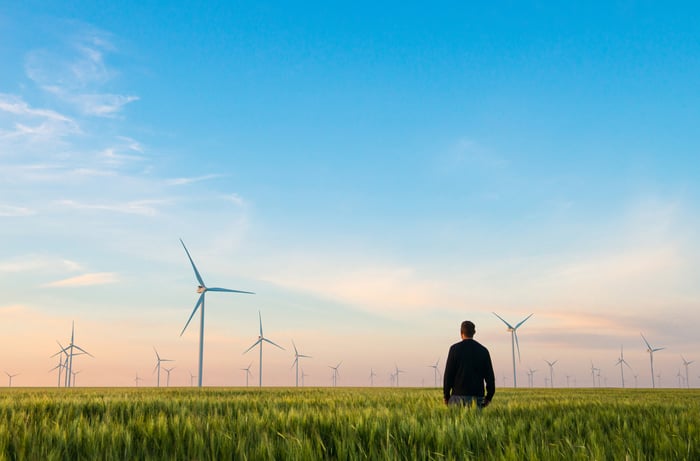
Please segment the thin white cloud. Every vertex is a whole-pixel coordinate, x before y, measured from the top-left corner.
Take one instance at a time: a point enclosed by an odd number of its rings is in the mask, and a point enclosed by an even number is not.
[[[89,286],[109,284],[119,282],[117,274],[108,272],[103,272],[101,273],[89,273],[56,281],[43,285],[46,287],[74,287]]]
[[[20,258],[15,258],[11,260],[0,261],[0,273],[14,273],[38,271],[47,271],[74,272],[82,270],[82,266],[77,262],[66,259],[61,259],[32,255],[27,255]]]
[[[165,200],[139,200],[121,203],[105,204],[91,204],[70,200],[61,200],[54,202],[58,205],[78,210],[89,210],[113,212],[149,216],[157,215],[159,211],[156,206],[167,203]]]
[[[191,177],[175,178],[166,180],[166,184],[171,186],[175,186],[186,185],[207,180],[219,178],[225,176],[220,174],[209,174],[205,175]]]
[[[0,217],[21,217],[34,215],[36,212],[30,208],[8,205],[4,205],[0,204]]]
[[[34,108],[18,96],[5,94],[0,94],[0,112],[11,116],[9,125],[3,126],[3,119],[0,117],[0,139],[24,138],[35,139],[43,139],[61,137],[81,132],[77,122],[69,117],[49,109]]]

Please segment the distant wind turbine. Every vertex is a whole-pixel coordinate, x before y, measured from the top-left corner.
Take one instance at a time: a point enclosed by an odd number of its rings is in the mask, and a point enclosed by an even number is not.
[[[623,347],[621,344],[621,353],[619,358],[615,364],[620,366],[622,388],[625,388],[624,373],[624,369],[623,365],[627,366],[631,371],[632,367],[628,364],[624,358],[623,351]]]
[[[53,355],[59,355],[59,364],[49,370],[49,373],[53,371],[54,370],[58,369],[58,380],[57,387],[61,388],[61,379],[62,373],[64,366],[63,360],[63,356],[65,353],[64,349],[61,345],[61,350],[57,353]]]
[[[190,386],[193,387],[194,385],[194,380],[197,376],[193,374],[192,374],[191,370],[189,371],[190,377]]]
[[[138,373],[136,373],[135,379],[136,387],[140,386],[139,385],[139,381],[140,381],[144,380],[138,376]]]
[[[294,361],[292,365],[296,367],[295,376],[296,374],[296,387],[300,386],[299,385],[299,358],[311,358],[311,356],[300,354],[297,349],[293,340],[292,340],[294,351]]]
[[[69,345],[64,349],[59,342],[59,346],[62,347],[62,352],[66,354],[66,361],[64,362],[65,374],[65,387],[71,387],[73,357],[77,355],[87,354],[91,357],[93,357],[91,354],[75,344],[74,341],[75,334],[74,333],[74,322],[72,322],[71,337]],[[80,352],[75,353],[76,350]]]
[[[342,361],[335,366],[336,367],[330,366],[328,367],[333,370],[332,373],[332,379],[333,387],[337,387],[337,378],[339,375],[339,368],[342,363]]]
[[[535,369],[531,369],[531,367],[528,372],[529,382],[529,387],[531,387],[531,389],[534,385],[534,374],[539,370]]]
[[[405,373],[405,371],[404,370],[400,370],[396,364],[395,365],[395,369],[396,383],[396,387],[399,387],[399,374],[401,373]]]
[[[75,387],[76,385],[76,376],[82,371],[74,371],[70,373],[72,373],[72,377],[73,381],[72,386]]]
[[[595,381],[596,371],[600,372],[599,371],[599,369],[595,367],[592,361],[591,362],[591,371],[593,382],[593,387],[596,387],[596,379]]]
[[[205,295],[207,291],[218,292],[227,292],[249,294],[255,294],[251,292],[221,288],[212,287],[210,288],[206,286],[197,268],[194,263],[190,254],[182,239],[179,240],[185,250],[199,284],[197,290],[200,295],[196,304],[180,335],[182,336],[196,312],[201,306],[200,313],[199,361],[198,376],[198,387],[202,387],[203,369],[203,356],[204,334],[205,302]]]
[[[493,314],[497,317],[508,327],[507,332],[508,330],[511,334],[512,350],[513,368],[514,388],[517,387],[516,365],[515,358],[515,352],[516,346],[518,351],[518,359],[520,362],[520,353],[518,340],[517,333],[517,329],[534,314],[531,314],[521,321],[514,327],[501,317],[493,311]]]
[[[369,374],[371,388],[374,384],[373,379],[376,375],[376,374],[373,370],[373,368],[371,368],[370,375]]]
[[[12,379],[20,374],[11,374],[5,371],[5,374],[8,376],[9,380],[8,387],[12,387]]]
[[[552,362],[546,360],[544,361],[548,364],[550,371],[550,382],[551,388],[554,388],[553,373],[553,369],[554,365],[559,361],[557,360],[556,360]]]
[[[245,351],[244,350],[244,354],[249,351],[257,345],[259,345],[259,349],[260,353],[259,357],[259,387],[262,387],[262,367],[263,363],[262,356],[262,348],[263,342],[267,342],[283,350],[284,348],[264,337],[260,310],[259,312],[259,335],[258,340]]]
[[[157,387],[160,387],[161,364],[161,362],[167,362],[174,361],[171,359],[165,359],[160,357],[155,347],[154,346],[154,351],[157,357],[157,363],[154,368],[154,372],[158,371],[157,372]]]
[[[241,368],[241,370],[245,371],[246,379],[246,387],[250,386],[249,385],[249,376],[253,375],[252,374],[250,370],[251,366],[252,366],[252,362],[245,368]]]
[[[167,368],[164,367],[163,369],[166,373],[167,374],[166,383],[166,387],[169,387],[170,373],[172,371],[176,368],[175,367]]]
[[[665,347],[657,348],[652,348],[652,347],[646,339],[643,334],[640,333],[647,347],[647,351],[649,354],[650,358],[650,362],[652,381],[652,388],[655,388],[654,374],[653,361],[653,353],[661,350],[665,349]]]
[[[302,379],[302,387],[306,386],[305,385],[305,377],[310,375],[305,373],[303,367],[302,369],[301,377]]]
[[[689,382],[688,366],[693,363],[695,362],[693,361],[686,361],[686,359],[681,355],[684,367],[685,367],[686,381],[687,388],[689,388]]]
[[[427,366],[434,369],[434,386],[437,387],[438,387],[438,379],[439,373],[438,368],[439,359],[434,363],[436,364]]]

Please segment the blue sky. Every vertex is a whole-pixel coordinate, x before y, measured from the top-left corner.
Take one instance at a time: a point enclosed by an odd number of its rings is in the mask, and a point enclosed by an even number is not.
[[[257,359],[240,354],[257,338],[257,310],[262,312],[266,334],[289,349],[292,340],[312,358],[305,365],[310,385],[330,384],[330,365],[343,361],[339,385],[366,385],[371,367],[386,381],[395,364],[408,371],[401,383],[420,385],[433,380],[429,364],[444,358],[464,318],[477,322],[478,338],[491,349],[498,376],[511,376],[509,339],[492,310],[514,322],[535,312],[521,332],[522,370],[559,358],[561,370],[585,384],[591,360],[600,364],[610,385],[619,385],[615,364],[621,343],[643,386],[651,380],[640,331],[654,344],[668,347],[655,359],[664,384],[675,385],[682,354],[692,360],[700,353],[694,327],[700,320],[698,217],[700,161],[698,155],[700,36],[694,23],[696,6],[663,7],[643,2],[593,3],[582,5],[485,3],[305,5],[163,2],[122,2],[113,5],[32,1],[0,6],[0,237],[5,244],[0,256],[2,367],[21,374],[15,385],[51,385],[55,339],[66,341],[73,319],[83,346],[99,358],[81,363],[84,385],[130,385],[136,372],[154,382],[152,346],[176,360],[173,383],[185,385],[196,366],[196,328],[178,336],[195,302],[194,279],[178,238],[184,239],[208,284],[257,292],[256,296],[212,295],[207,305],[205,385],[242,385],[242,368]],[[266,351],[267,384],[290,385],[289,351]]]

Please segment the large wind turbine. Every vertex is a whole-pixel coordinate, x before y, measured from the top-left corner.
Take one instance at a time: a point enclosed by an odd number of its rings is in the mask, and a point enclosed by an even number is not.
[[[74,341],[74,322],[72,322],[71,337],[70,344],[64,349],[59,342],[59,346],[62,348],[61,353],[66,353],[66,361],[64,362],[65,374],[65,387],[71,387],[73,357],[77,355],[87,354],[91,357],[93,357],[91,354],[75,344]],[[75,350],[79,351],[77,354]]]
[[[518,339],[517,334],[517,330],[524,322],[530,318],[533,314],[531,314],[521,321],[514,327],[510,325],[507,321],[494,312],[492,313],[499,318],[508,328],[508,330],[511,334],[512,350],[513,366],[514,388],[518,387],[517,386],[516,373],[515,350],[516,346],[518,351],[518,359],[520,362],[520,355]]]
[[[174,361],[171,359],[165,359],[160,357],[157,351],[154,346],[154,351],[157,357],[157,363],[154,368],[154,372],[158,371],[157,372],[157,387],[160,387],[161,364],[161,362],[163,362]]]
[[[652,388],[655,388],[654,374],[653,363],[653,353],[657,351],[659,351],[665,349],[665,347],[657,348],[652,348],[652,347],[643,335],[643,334],[640,333],[647,347],[647,352],[649,353],[650,357],[650,362],[652,381]]]
[[[616,363],[616,365],[620,365],[621,376],[621,380],[622,388],[625,388],[624,373],[623,369],[624,371],[623,365],[625,365],[629,368],[631,369],[631,367],[626,361],[624,358],[623,351],[623,347],[621,344],[621,352],[620,357]]]
[[[258,340],[245,351],[243,353],[245,354],[257,345],[259,345],[260,356],[259,363],[259,387],[262,387],[262,363],[263,365],[262,356],[262,346],[263,342],[267,342],[283,350],[285,350],[281,346],[264,337],[260,310],[259,312],[259,324],[260,332]]]
[[[293,340],[292,339],[294,350],[294,361],[292,365],[292,366],[296,366],[296,387],[300,386],[299,385],[299,358],[311,358],[311,356],[300,354],[297,349]]]
[[[184,334],[185,331],[197,310],[201,305],[200,316],[199,361],[198,383],[198,387],[202,387],[202,383],[203,375],[202,371],[203,363],[204,325],[205,309],[205,295],[207,291],[218,292],[228,292],[250,294],[255,294],[251,292],[223,288],[209,287],[206,286],[198,270],[193,261],[189,252],[182,239],[179,240],[185,250],[199,284],[196,292],[201,294],[187,322],[180,335]]]
[[[546,360],[544,361],[548,364],[550,371],[550,384],[551,388],[554,388],[553,377],[553,369],[554,365],[559,361],[557,360],[556,360],[552,362]]]

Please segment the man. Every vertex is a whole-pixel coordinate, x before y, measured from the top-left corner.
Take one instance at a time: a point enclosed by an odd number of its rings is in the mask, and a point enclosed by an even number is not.
[[[487,407],[495,393],[495,378],[489,352],[485,347],[473,339],[475,332],[475,324],[469,320],[461,323],[461,335],[462,341],[452,345],[449,351],[444,374],[444,402],[449,405],[470,405],[475,404],[479,408]],[[486,387],[486,394],[484,397],[484,382]]]

